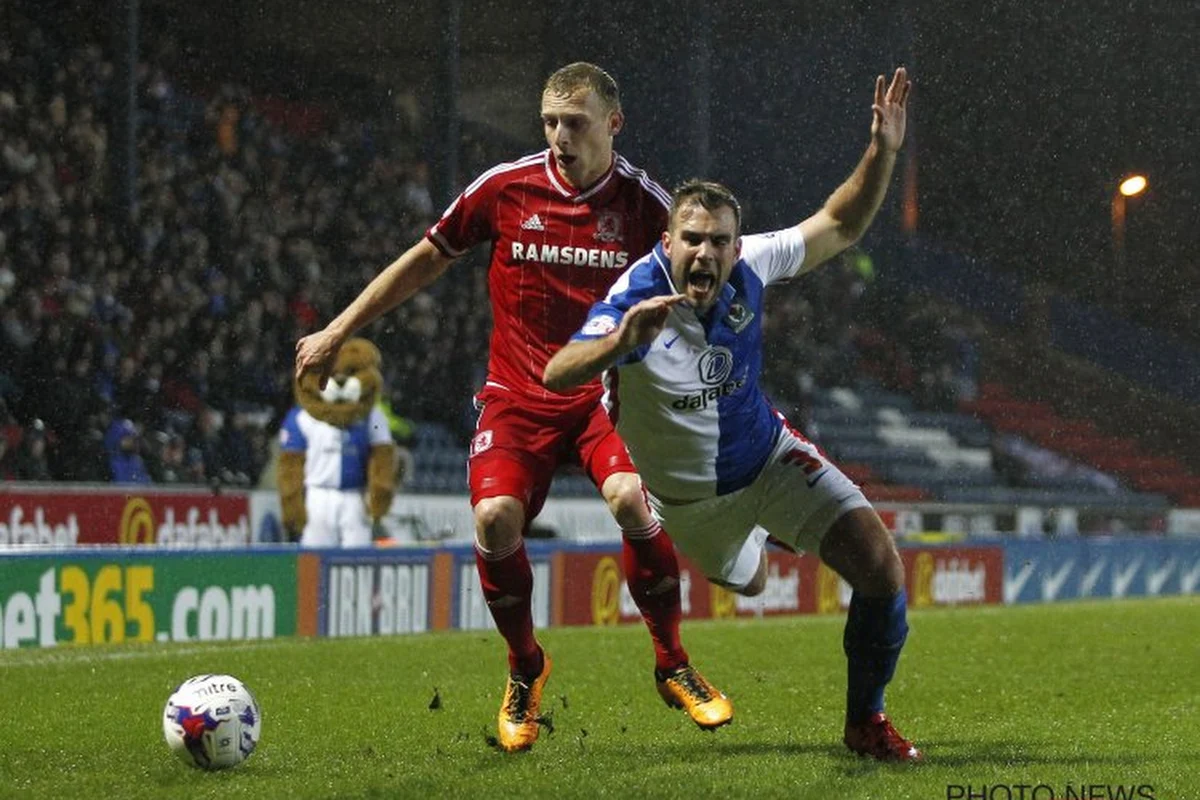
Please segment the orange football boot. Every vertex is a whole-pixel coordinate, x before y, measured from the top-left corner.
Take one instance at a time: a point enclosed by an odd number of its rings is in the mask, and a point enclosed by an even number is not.
[[[541,672],[530,681],[521,676],[511,674],[507,682],[504,698],[498,717],[498,740],[501,748],[507,752],[515,752],[529,749],[537,739],[540,731],[540,706],[543,689],[551,671],[551,660],[547,652],[543,651],[543,666]]]
[[[727,697],[710,683],[691,664],[686,664],[663,676],[656,673],[657,690],[664,701],[669,707],[684,709],[695,723],[704,730],[713,730],[731,722],[733,715],[732,704]]]

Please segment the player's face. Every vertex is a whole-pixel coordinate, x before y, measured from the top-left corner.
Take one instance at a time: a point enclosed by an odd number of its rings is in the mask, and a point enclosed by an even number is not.
[[[697,312],[704,313],[712,307],[730,276],[733,267],[740,255],[741,241],[738,235],[736,218],[732,209],[722,206],[712,212],[697,203],[690,203],[680,208],[669,230],[663,234],[664,249],[670,260],[672,275],[676,289],[686,295]]]
[[[594,90],[582,89],[568,95],[549,93],[543,95],[541,109],[544,134],[560,173],[577,189],[585,188],[604,175],[611,163],[613,136],[619,131],[623,123],[622,112],[608,110]]]

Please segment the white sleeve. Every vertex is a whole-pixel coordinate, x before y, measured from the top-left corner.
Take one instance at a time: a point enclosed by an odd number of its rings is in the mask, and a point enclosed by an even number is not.
[[[379,407],[375,406],[371,410],[367,420],[368,426],[368,436],[371,446],[383,444],[394,444],[391,434],[388,419]]]
[[[798,225],[788,228],[763,234],[746,235],[742,237],[742,246],[741,257],[765,285],[793,277],[798,273],[803,262],[806,250],[804,240]]]

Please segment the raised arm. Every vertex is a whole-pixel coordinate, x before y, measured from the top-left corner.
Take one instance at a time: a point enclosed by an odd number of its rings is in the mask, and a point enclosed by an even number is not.
[[[617,328],[609,334],[600,338],[569,342],[554,355],[546,366],[543,377],[543,384],[553,391],[563,391],[585,383],[640,346],[652,342],[663,329],[671,307],[688,299],[682,294],[653,297],[635,304],[626,312]]]
[[[820,210],[799,224],[807,248],[800,272],[806,272],[841,252],[861,238],[873,220],[884,198],[895,164],[897,151],[903,143],[906,124],[906,105],[911,84],[904,67],[897,69],[885,92],[885,78],[881,75],[876,78],[870,144],[856,168],[847,180],[833,192]]]
[[[404,302],[423,288],[438,279],[454,260],[442,254],[428,239],[423,238],[376,276],[351,304],[322,330],[304,337],[297,342],[295,367],[297,379],[307,371],[316,371],[320,374],[322,388],[327,379],[341,345],[358,330]]]

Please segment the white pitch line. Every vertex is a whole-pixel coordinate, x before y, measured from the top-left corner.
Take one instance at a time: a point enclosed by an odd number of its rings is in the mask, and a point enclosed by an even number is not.
[[[51,648],[17,660],[7,660],[0,654],[0,668],[40,667],[50,664],[68,664],[154,658],[168,658],[180,655],[192,655],[219,650],[224,652],[254,650],[270,647],[282,647],[309,644],[307,640],[281,638],[275,639],[252,640],[233,644],[222,642],[212,642],[197,646],[174,648],[149,647],[145,649],[109,651],[97,650],[88,646]]]

